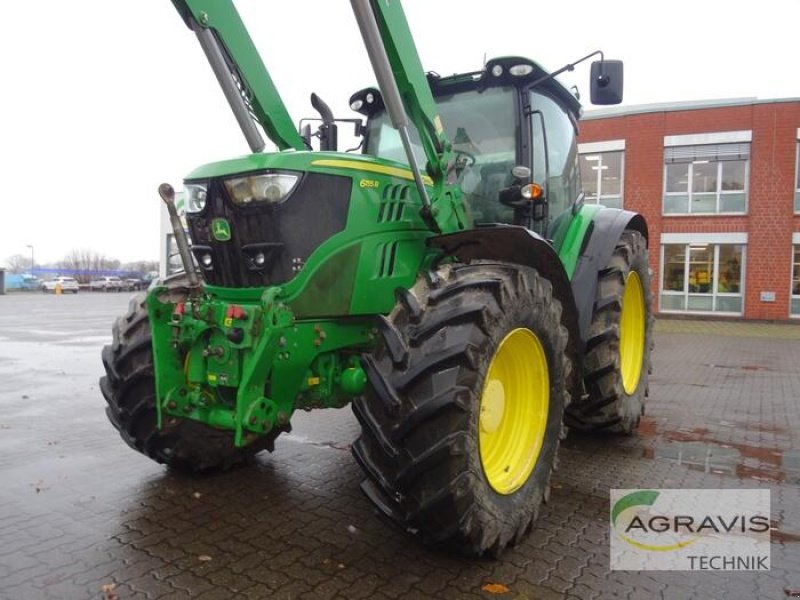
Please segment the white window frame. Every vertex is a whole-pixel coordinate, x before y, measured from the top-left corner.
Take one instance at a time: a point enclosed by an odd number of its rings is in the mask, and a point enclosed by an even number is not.
[[[742,130],[740,131],[732,131],[682,135],[664,136],[664,147],[679,146],[690,146],[735,143],[752,143],[752,130]]]
[[[688,211],[679,213],[668,213],[664,211],[667,193],[666,188],[667,182],[666,178],[667,164],[664,162],[662,194],[662,216],[673,217],[717,215],[747,215],[749,211],[749,186],[750,158],[748,157],[745,166],[745,183],[744,187],[745,205],[743,212],[719,212],[722,182],[720,169],[718,170],[715,212],[692,212],[692,199],[693,163],[689,165],[687,186],[688,204]],[[717,144],[742,143],[752,143],[752,130],[741,130],[739,131],[731,131],[682,135],[664,136],[664,147],[685,146],[697,146]],[[681,192],[670,192],[672,196],[685,195]],[[715,161],[719,164],[726,161]],[[737,191],[732,193],[742,193]]]
[[[680,314],[714,316],[731,316],[740,317],[744,316],[746,308],[746,296],[745,291],[747,256],[747,233],[713,233],[709,234],[687,233],[666,233],[661,235],[660,248],[659,294],[658,300],[659,312],[666,314]],[[714,276],[711,294],[693,294],[688,291],[690,245],[714,245]],[[742,245],[742,262],[740,270],[740,293],[724,293],[718,292],[719,273],[719,245]],[[685,245],[684,280],[684,291],[664,290],[665,250],[665,245]],[[712,310],[707,311],[662,309],[662,298],[664,296],[684,297],[688,307],[688,299],[690,295],[708,296],[712,297]],[[742,297],[741,312],[719,311],[713,310],[716,306],[718,297]]]
[[[586,155],[596,155],[598,158],[598,167],[596,177],[596,184],[598,192],[596,196],[592,196],[586,195],[586,201],[590,204],[604,204],[603,198],[619,200],[619,208],[624,208],[624,186],[625,164],[625,157],[624,144],[622,149],[587,151],[582,151],[583,146],[589,146],[589,144],[579,146],[579,154],[582,158]],[[613,152],[621,152],[620,167],[620,190],[619,194],[603,194],[602,187],[602,178],[603,156]]]
[[[673,163],[688,165],[687,192],[667,192],[667,172],[668,164],[664,163],[663,181],[662,216],[670,217],[677,216],[742,215],[747,215],[749,208],[749,183],[750,159],[748,158],[745,163],[744,189],[731,191],[721,189],[722,185],[722,164],[733,161],[695,161],[691,163]],[[692,212],[693,198],[695,194],[693,190],[693,179],[694,165],[700,162],[706,164],[714,162],[717,166],[717,188],[715,192],[715,211]],[[741,194],[745,194],[745,205],[743,211],[720,211],[720,199],[726,194]],[[688,212],[675,213],[665,211],[665,201],[668,196],[688,196]],[[711,193],[703,192],[703,196],[710,196]]]

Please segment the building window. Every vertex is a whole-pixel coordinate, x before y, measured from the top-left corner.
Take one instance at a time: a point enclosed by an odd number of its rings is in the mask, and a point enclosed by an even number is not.
[[[792,276],[791,299],[791,315],[794,317],[800,317],[800,245],[793,245],[793,267]]]
[[[796,175],[796,182],[794,204],[794,213],[800,213],[800,140],[797,145]]]
[[[741,315],[743,311],[743,274],[744,244],[713,244],[692,243],[688,244],[662,244],[662,275],[661,312],[712,312]]]
[[[624,162],[624,151],[614,151],[612,152],[597,152],[581,154],[581,168],[582,188],[586,195],[585,199],[586,203],[595,203],[614,208],[623,208],[622,194],[623,190]]]
[[[667,215],[672,214],[685,214],[746,213],[749,164],[749,143],[735,143],[733,144],[713,144],[693,146],[675,146],[665,148],[665,164],[663,213]]]

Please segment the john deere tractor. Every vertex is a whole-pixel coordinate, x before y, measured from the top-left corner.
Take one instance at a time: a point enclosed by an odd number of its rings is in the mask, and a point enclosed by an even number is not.
[[[650,292],[646,222],[638,214],[583,203],[576,146],[580,102],[553,77],[577,63],[550,74],[530,60],[512,56],[488,61],[480,71],[445,77],[424,73],[399,0],[350,0],[379,85],[353,94],[350,107],[361,114],[354,127],[363,138],[362,154],[336,152],[338,121],[318,96],[311,101],[321,114],[319,130],[296,130],[231,0],[172,0],[186,25],[196,34],[253,153],[199,167],[184,179],[189,242],[176,213],[171,186],[159,188],[171,214],[186,275],[151,287],[113,327],[113,343],[102,350],[106,374],[100,381],[110,420],[130,447],[169,467],[194,471],[229,468],[274,445],[297,409],[351,406],[363,430],[352,451],[365,476],[363,492],[384,515],[426,542],[444,543],[471,553],[498,552],[525,534],[547,494],[558,447],[567,427],[629,434],[637,427],[647,394],[651,339]],[[595,104],[621,101],[622,63],[602,59],[592,64],[591,91]],[[259,126],[279,149],[267,153]]]

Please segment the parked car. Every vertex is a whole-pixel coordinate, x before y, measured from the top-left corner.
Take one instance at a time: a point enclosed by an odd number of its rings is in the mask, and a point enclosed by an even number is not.
[[[41,289],[42,285],[42,280],[35,276],[27,274],[23,274],[20,289],[27,291],[33,291]]]
[[[126,288],[126,284],[117,276],[106,276],[97,278],[91,280],[89,286],[91,290],[110,292],[111,291],[121,291]]]
[[[145,289],[145,284],[143,280],[136,278],[126,278],[123,282],[126,290],[136,291]]]
[[[57,287],[60,286],[61,291],[65,293],[70,292],[77,294],[79,290],[79,285],[77,280],[74,277],[60,276],[44,282],[43,282],[41,288],[43,292],[55,292]]]

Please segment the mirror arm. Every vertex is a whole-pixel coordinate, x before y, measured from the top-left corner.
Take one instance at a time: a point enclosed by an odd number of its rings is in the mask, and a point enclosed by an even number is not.
[[[532,88],[540,84],[555,78],[557,76],[566,71],[570,72],[574,70],[575,66],[585,61],[594,56],[599,54],[600,56],[601,66],[604,60],[603,51],[599,50],[591,53],[581,58],[573,63],[568,64],[557,70],[534,81],[528,86]],[[600,78],[602,79],[607,76],[602,74],[602,65]]]

